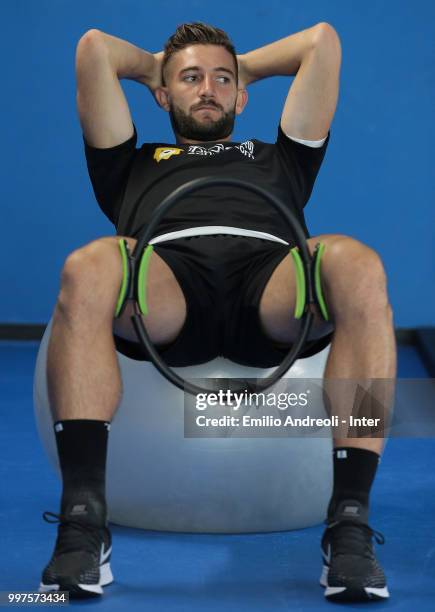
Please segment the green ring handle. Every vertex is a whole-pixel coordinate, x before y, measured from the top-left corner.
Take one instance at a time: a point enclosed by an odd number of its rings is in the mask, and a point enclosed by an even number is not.
[[[128,284],[129,278],[129,273],[128,260],[125,241],[124,239],[121,239],[118,244],[121,252],[123,276],[121,287],[117,303],[115,313],[115,317],[118,317],[121,311],[126,295]]]
[[[147,282],[149,266],[151,255],[153,251],[153,245],[148,244],[143,253],[140,263],[138,277],[137,294],[139,307],[142,315],[148,315],[148,309],[146,300],[147,294]]]
[[[305,276],[303,268],[303,264],[300,255],[298,251],[298,247],[294,247],[289,251],[292,256],[295,267],[296,277],[296,301],[294,315],[295,319],[300,319],[303,314],[305,309],[306,295],[306,289]]]

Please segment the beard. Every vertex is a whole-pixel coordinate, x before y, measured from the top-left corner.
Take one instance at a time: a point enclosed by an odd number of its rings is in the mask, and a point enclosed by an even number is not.
[[[187,114],[180,108],[171,102],[169,114],[172,127],[175,133],[182,137],[203,142],[212,141],[217,141],[227,137],[233,132],[235,120],[235,106],[231,111],[223,112],[220,118],[214,121],[209,119],[202,122],[197,121],[191,113]]]

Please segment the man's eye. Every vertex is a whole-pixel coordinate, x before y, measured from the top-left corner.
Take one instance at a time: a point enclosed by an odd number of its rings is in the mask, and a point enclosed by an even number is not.
[[[183,77],[183,81],[189,82],[193,82],[198,79],[198,75],[185,75],[187,76]],[[225,84],[230,82],[230,78],[225,76],[219,76],[215,78],[217,79],[217,81],[221,83],[225,83]]]

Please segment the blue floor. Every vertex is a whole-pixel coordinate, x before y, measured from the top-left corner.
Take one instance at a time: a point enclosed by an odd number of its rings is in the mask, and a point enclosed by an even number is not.
[[[295,532],[249,535],[196,535],[150,532],[118,527],[113,527],[114,547],[112,561],[115,583],[106,588],[103,599],[73,604],[77,608],[91,607],[105,611],[115,611],[128,606],[129,610],[172,612],[255,611],[312,611],[332,609],[335,604],[324,601],[323,591],[318,584],[320,569],[319,541],[323,528],[319,526]],[[51,554],[57,526],[42,522],[41,513],[46,510],[58,512],[60,485],[48,463],[38,439],[33,418],[32,383],[37,343],[4,343],[0,344],[0,410],[2,426],[0,437],[0,591],[33,591],[37,589],[41,571]],[[378,556],[387,573],[391,597],[386,603],[357,604],[337,607],[363,610],[368,609],[414,612],[435,611],[435,439],[396,439],[389,440],[372,493],[372,525],[386,537],[386,545],[378,548]],[[424,378],[427,374],[415,351],[409,347],[401,347],[399,353],[399,377]]]

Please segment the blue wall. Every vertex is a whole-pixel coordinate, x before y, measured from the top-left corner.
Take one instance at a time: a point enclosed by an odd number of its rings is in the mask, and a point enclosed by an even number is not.
[[[0,262],[3,293],[0,303],[0,323],[44,323],[49,319],[58,294],[60,273],[69,252],[96,238],[115,233],[96,205],[86,169],[80,128],[75,107],[74,55],[77,42],[84,32],[94,27],[156,52],[179,23],[200,19],[226,29],[240,52],[245,52],[325,20],[334,26],[341,39],[343,54],[340,100],[332,127],[330,147],[306,212],[310,233],[344,233],[363,241],[378,251],[386,267],[396,327],[435,325],[435,215],[434,188],[435,96],[434,79],[435,4],[430,0],[375,1],[317,0],[302,3],[285,0],[212,1],[198,0],[171,1],[129,0],[10,0],[0,5],[2,57],[2,122],[3,144],[2,167],[3,255]],[[256,138],[273,141],[290,80],[282,77],[265,80],[250,87],[250,101],[236,128],[235,139]],[[123,81],[140,141],[173,140],[167,115],[157,107],[146,88],[136,83]]]

